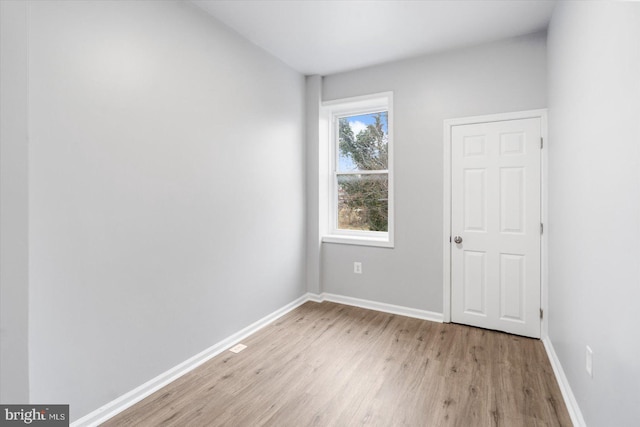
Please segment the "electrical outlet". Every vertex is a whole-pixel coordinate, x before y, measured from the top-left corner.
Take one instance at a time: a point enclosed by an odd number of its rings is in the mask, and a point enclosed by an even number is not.
[[[586,348],[586,370],[590,377],[593,377],[593,352],[591,348],[587,345]]]
[[[362,263],[360,262],[354,262],[354,273],[358,274],[362,274]]]

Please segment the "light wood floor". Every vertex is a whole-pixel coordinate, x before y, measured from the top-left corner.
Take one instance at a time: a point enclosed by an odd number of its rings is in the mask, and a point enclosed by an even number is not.
[[[541,341],[454,324],[442,324],[331,303],[308,302],[242,342],[249,347],[237,354],[226,351],[105,423],[110,426],[356,426],[570,426],[571,422]]]

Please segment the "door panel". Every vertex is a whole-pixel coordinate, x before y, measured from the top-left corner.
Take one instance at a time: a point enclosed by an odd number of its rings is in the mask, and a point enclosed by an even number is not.
[[[486,316],[486,255],[484,252],[470,251],[465,251],[464,256],[464,312],[475,315]]]
[[[500,231],[503,233],[524,233],[524,223],[525,191],[524,186],[525,172],[524,168],[502,168],[500,171]]]
[[[521,255],[507,254],[500,254],[500,300],[501,304],[500,311],[500,318],[505,320],[520,321],[524,321],[524,312],[525,279],[525,257]]]
[[[469,169],[464,171],[464,210],[465,214],[464,219],[464,231],[486,231],[486,171],[483,169]]]
[[[541,122],[539,118],[525,119],[453,126],[451,145],[452,174],[451,179],[451,217],[452,235],[462,237],[461,244],[451,244],[451,321],[533,337],[540,337],[540,199],[541,195],[540,150]]]

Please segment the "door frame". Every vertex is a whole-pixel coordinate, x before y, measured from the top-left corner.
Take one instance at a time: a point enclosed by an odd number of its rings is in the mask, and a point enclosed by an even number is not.
[[[541,252],[540,256],[541,268],[540,276],[541,280],[540,286],[541,292],[540,306],[544,314],[541,320],[541,339],[548,337],[548,325],[546,313],[548,313],[548,293],[547,232],[548,202],[547,197],[548,173],[548,150],[547,109],[536,109],[523,111],[448,119],[443,122],[443,267],[443,322],[451,323],[451,252],[452,248],[451,239],[451,171],[451,145],[452,127],[460,125],[477,124],[490,122],[514,120],[532,118],[541,118],[541,134],[544,142],[541,154],[541,221],[545,226],[541,238]]]

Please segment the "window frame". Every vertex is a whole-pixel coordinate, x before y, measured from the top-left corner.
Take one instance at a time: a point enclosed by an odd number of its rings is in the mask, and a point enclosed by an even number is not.
[[[394,187],[393,172],[394,168],[393,145],[393,92],[385,92],[369,95],[328,101],[322,104],[322,111],[328,123],[327,143],[328,147],[328,161],[326,167],[329,179],[326,201],[328,223],[322,237],[322,242],[372,246],[394,248]],[[337,220],[338,202],[338,175],[355,175],[380,174],[386,173],[388,180],[388,219],[387,232],[352,230],[339,229]],[[338,172],[339,158],[339,130],[338,119],[357,115],[377,113],[375,112],[387,111],[387,151],[388,157],[386,170]]]

